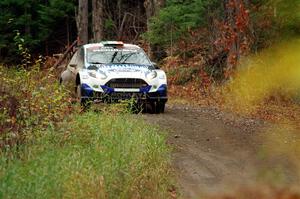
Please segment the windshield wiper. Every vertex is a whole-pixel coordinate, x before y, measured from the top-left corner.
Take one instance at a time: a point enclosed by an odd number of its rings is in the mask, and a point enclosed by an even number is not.
[[[88,62],[91,64],[102,64],[104,63],[98,62]]]
[[[86,68],[89,70],[98,70],[98,66],[94,65],[91,65]]]
[[[135,64],[140,65],[138,63],[128,62],[120,62],[120,64]]]

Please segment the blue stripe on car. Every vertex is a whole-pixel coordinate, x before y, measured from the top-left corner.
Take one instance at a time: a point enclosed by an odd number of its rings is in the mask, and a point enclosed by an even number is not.
[[[114,89],[104,85],[100,87],[103,89],[103,90],[105,94],[109,94],[114,92]]]
[[[93,94],[93,90],[90,86],[86,84],[82,84],[81,87],[82,91],[82,95],[85,96],[92,96]]]
[[[146,87],[141,87],[140,89],[140,93],[148,93],[150,90],[152,86],[144,86]]]
[[[82,91],[82,95],[86,97],[92,97],[94,92],[93,88],[86,84],[82,84],[81,87]],[[167,92],[167,86],[165,83],[158,88],[156,92],[155,92],[152,94],[157,93],[158,95],[159,96],[166,96]],[[101,87],[103,90],[105,94],[110,94],[115,92],[114,89],[104,85],[101,85]],[[148,85],[150,86],[141,87],[139,92],[142,93],[149,93],[150,95],[149,91],[151,90],[152,86]]]
[[[166,84],[162,84],[157,90],[157,92],[158,92],[160,96],[165,96],[167,92],[167,85]]]

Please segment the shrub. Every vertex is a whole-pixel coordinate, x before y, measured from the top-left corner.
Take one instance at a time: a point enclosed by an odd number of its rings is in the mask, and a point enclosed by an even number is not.
[[[40,71],[37,67],[30,70],[18,69],[19,70],[10,69],[0,66],[0,116],[1,120],[0,125],[1,134],[0,135],[0,148],[2,149],[6,146],[8,147],[22,141],[26,138],[27,134],[37,129],[44,129],[52,123],[55,123],[61,121],[72,111],[72,107],[70,106],[68,93],[61,87],[59,85],[57,80],[50,70]]]
[[[181,67],[170,69],[168,72],[170,82],[175,84],[176,85],[184,85],[193,80],[198,76],[200,69],[197,67],[182,67],[181,65]]]

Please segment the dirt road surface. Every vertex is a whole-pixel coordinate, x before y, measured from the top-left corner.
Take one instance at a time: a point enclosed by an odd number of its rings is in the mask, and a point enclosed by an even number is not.
[[[168,132],[168,142],[171,146],[173,150],[172,157],[172,163],[177,179],[181,197],[184,198],[199,198],[205,195],[222,193],[232,191],[236,188],[247,187],[259,183],[265,183],[265,181],[279,181],[284,184],[297,184],[299,179],[292,164],[284,155],[274,158],[268,158],[264,157],[262,150],[265,134],[264,129],[267,125],[263,122],[242,118],[237,118],[232,115],[219,112],[215,109],[211,108],[204,108],[179,105],[172,105],[166,107],[166,113],[157,115],[153,114],[144,114],[143,116],[147,122],[158,125]]]

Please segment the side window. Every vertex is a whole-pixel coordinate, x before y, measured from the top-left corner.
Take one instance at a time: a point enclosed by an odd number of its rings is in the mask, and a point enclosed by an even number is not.
[[[77,58],[78,60],[78,50],[77,50],[72,57],[69,63],[69,65],[76,64],[77,66],[78,63]]]
[[[82,46],[78,51],[78,60],[77,58],[78,62],[78,68],[83,68],[84,66],[84,49]]]

